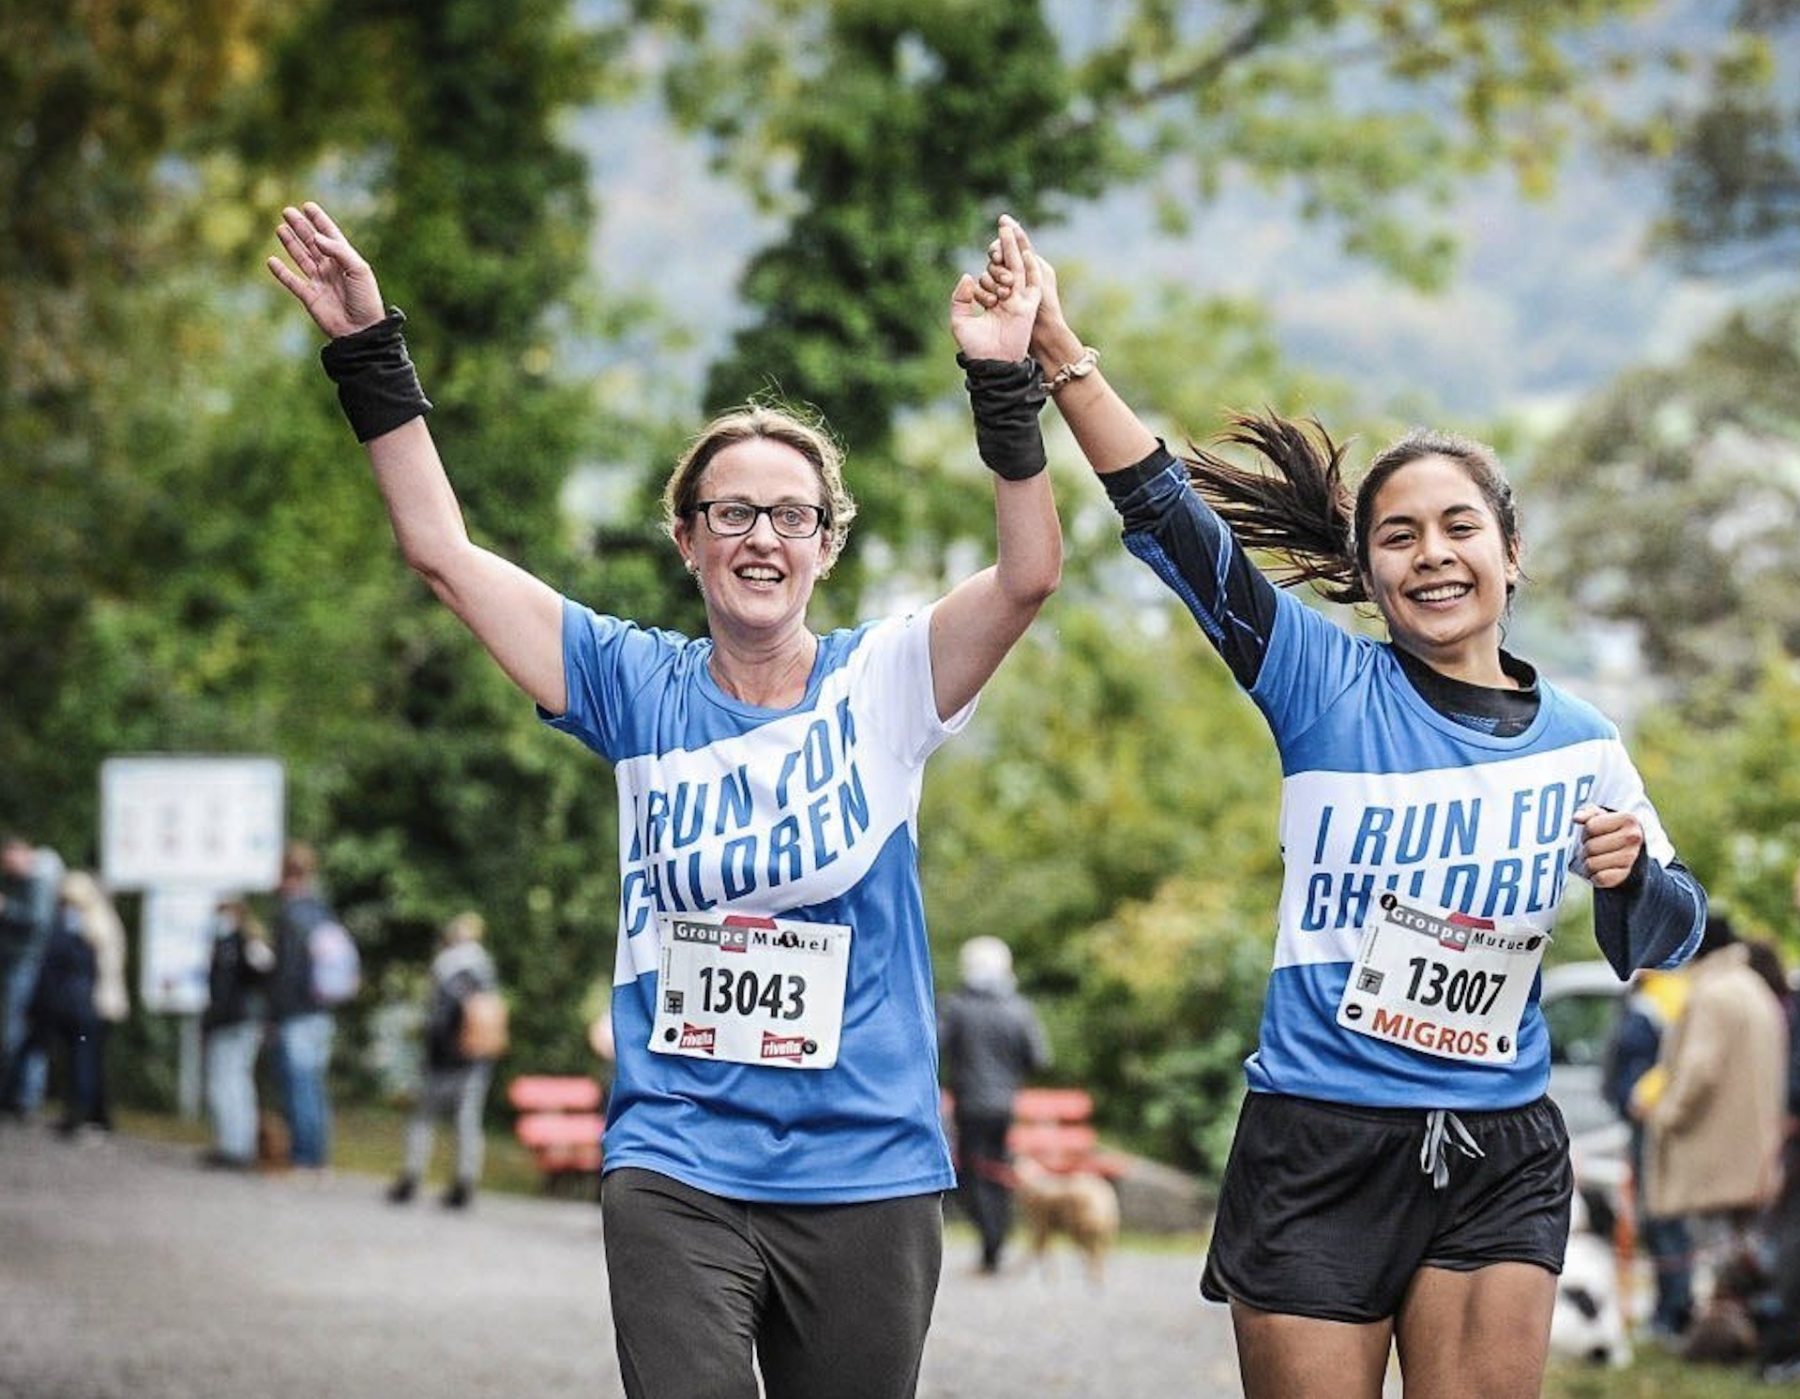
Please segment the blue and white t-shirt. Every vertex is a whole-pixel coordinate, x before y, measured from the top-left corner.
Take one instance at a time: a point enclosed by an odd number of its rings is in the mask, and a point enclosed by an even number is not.
[[[1190,488],[1178,463],[1161,449],[1143,463],[1104,479],[1125,521],[1126,544],[1174,589],[1267,718],[1284,770],[1280,833],[1285,869],[1274,961],[1257,1050],[1245,1064],[1251,1089],[1377,1107],[1500,1109],[1535,1101],[1548,1087],[1550,1046],[1534,983],[1511,1064],[1481,1064],[1445,1058],[1350,1031],[1337,1023],[1338,1006],[1377,898],[1386,891],[1436,910],[1551,929],[1571,874],[1583,874],[1574,811],[1589,804],[1635,815],[1643,826],[1646,854],[1627,889],[1596,891],[1596,929],[1602,948],[1622,976],[1638,965],[1673,965],[1690,958],[1704,929],[1705,895],[1681,866],[1614,725],[1591,706],[1545,682],[1530,726],[1505,736],[1459,722],[1425,702],[1391,645],[1352,634],[1273,585],[1248,563],[1224,521]]]
[[[1373,1106],[1495,1109],[1534,1101],[1548,1085],[1549,1043],[1535,991],[1520,1026],[1518,1054],[1511,1065],[1480,1065],[1447,1060],[1344,1030],[1335,1023],[1337,1007],[1377,896],[1386,890],[1429,908],[1551,929],[1571,873],[1581,873],[1574,811],[1591,803],[1638,817],[1650,859],[1666,867],[1675,855],[1614,726],[1592,707],[1543,681],[1538,716],[1525,732],[1502,739],[1458,723],[1428,706],[1404,674],[1390,646],[1350,633],[1283,593],[1269,650],[1252,694],[1275,734],[1284,772],[1280,832],[1285,868],[1274,963],[1257,1051],[1245,1066],[1252,1088]]]
[[[929,647],[930,610],[824,635],[802,700],[789,710],[747,706],[723,692],[708,673],[712,642],[639,627],[564,600],[563,640],[569,707],[550,724],[574,735],[615,765],[619,801],[621,908],[612,1008],[617,1064],[606,1137],[606,1170],[639,1166],[726,1198],[785,1203],[843,1203],[938,1191],[955,1183],[940,1120],[932,979],[917,866],[916,820],[924,763],[941,742],[966,724],[974,704],[942,722],[933,695]],[[853,928],[839,1057],[831,1069],[795,1070],[669,1056],[647,1049],[656,1010],[662,915],[732,913],[846,925]]]

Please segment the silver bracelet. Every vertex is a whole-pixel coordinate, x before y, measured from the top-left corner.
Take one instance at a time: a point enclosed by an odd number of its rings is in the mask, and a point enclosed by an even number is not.
[[[1055,373],[1045,380],[1045,388],[1048,393],[1054,394],[1073,381],[1087,377],[1098,365],[1100,353],[1095,347],[1084,346],[1081,356],[1075,361],[1063,364]]]

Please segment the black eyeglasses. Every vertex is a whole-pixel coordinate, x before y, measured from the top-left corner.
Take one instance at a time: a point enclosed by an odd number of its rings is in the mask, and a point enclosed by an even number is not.
[[[756,505],[740,500],[711,500],[696,502],[689,513],[703,515],[712,534],[724,537],[740,536],[751,532],[759,515],[767,515],[776,534],[784,538],[799,539],[810,538],[818,533],[827,517],[823,506],[800,503],[780,503],[772,505]]]

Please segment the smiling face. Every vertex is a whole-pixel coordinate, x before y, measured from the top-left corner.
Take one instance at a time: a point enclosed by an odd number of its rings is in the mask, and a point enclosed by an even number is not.
[[[767,512],[758,515],[748,533],[735,536],[715,535],[702,512],[677,520],[673,532],[679,550],[699,581],[713,631],[777,632],[802,625],[812,592],[826,565],[827,527],[810,537],[796,540],[778,535]],[[813,464],[794,447],[771,438],[751,437],[723,448],[711,458],[699,480],[696,500],[737,501],[760,507],[788,503],[823,507],[826,503],[819,475]]]
[[[1488,498],[1462,461],[1434,454],[1420,457],[1396,469],[1375,491],[1361,551],[1369,596],[1381,610],[1396,643],[1445,674],[1484,684],[1505,684],[1499,668],[1499,625],[1506,609],[1509,587],[1519,576],[1516,542],[1508,539]]]

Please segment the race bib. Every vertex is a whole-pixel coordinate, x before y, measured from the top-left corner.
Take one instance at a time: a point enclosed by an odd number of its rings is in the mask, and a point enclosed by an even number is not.
[[[1389,892],[1381,896],[1377,916],[1365,927],[1360,950],[1338,1007],[1337,1023],[1348,1030],[1436,1056],[1472,1063],[1507,1065],[1517,1059],[1519,1027],[1549,936],[1541,930],[1523,923],[1506,923],[1410,907]]]
[[[657,1015],[648,1047],[657,1053],[781,1068],[823,1069],[835,1065],[839,1049],[852,929],[847,926],[732,915],[716,918],[683,915],[663,918]]]

